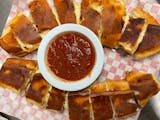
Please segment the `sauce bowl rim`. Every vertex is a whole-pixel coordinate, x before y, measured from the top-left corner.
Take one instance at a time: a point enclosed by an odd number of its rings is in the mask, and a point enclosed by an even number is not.
[[[89,86],[90,85],[97,79],[101,72],[103,67],[104,61],[104,53],[102,45],[100,41],[96,35],[89,29],[81,25],[70,23],[72,24],[66,24],[60,25],[54,28],[47,33],[42,40],[38,49],[37,57],[38,61],[38,66],[41,73],[45,80],[53,86],[61,90],[68,91],[76,91],[81,90]],[[95,50],[95,63],[90,73],[90,75],[88,75],[80,80],[74,81],[68,81],[68,82],[60,80],[51,73],[48,68],[46,64],[46,58],[47,54],[48,46],[55,37],[60,34],[66,32],[72,32],[77,32],[87,37],[93,45],[93,46]]]

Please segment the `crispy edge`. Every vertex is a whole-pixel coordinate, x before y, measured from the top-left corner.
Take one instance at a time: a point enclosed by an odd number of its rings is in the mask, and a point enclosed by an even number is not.
[[[131,16],[135,18],[139,17],[142,18],[146,19],[146,23],[148,24],[152,24],[159,25],[158,21],[149,13],[141,8],[134,8],[131,13]]]

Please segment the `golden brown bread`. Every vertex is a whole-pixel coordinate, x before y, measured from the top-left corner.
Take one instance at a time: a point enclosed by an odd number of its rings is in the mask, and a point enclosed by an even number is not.
[[[89,88],[91,92],[91,94],[101,93],[102,92],[106,92],[107,90],[107,83],[105,82],[98,82],[93,84],[89,87]]]
[[[112,92],[119,91],[130,90],[130,88],[128,82],[127,82],[124,80],[110,80],[108,79],[103,82],[99,82],[92,84],[89,88],[91,92],[91,94],[95,94],[102,93],[107,91],[108,92]]]
[[[13,55],[18,56],[22,56],[27,53],[21,48],[21,47],[15,37],[11,29],[7,29],[9,30],[6,30],[4,34],[1,36],[0,41],[0,46],[10,54]]]
[[[61,24],[70,23],[76,23],[76,19],[75,10],[73,2],[73,0],[53,0],[55,8],[56,8],[56,11],[58,15],[58,18]]]
[[[16,67],[20,67],[28,69],[32,71],[33,73],[37,71],[38,67],[37,69],[38,65],[37,67],[37,62],[34,60],[30,60],[19,58],[8,58],[4,64],[2,65],[5,66],[11,67],[9,66]]]
[[[111,100],[110,102],[110,97],[107,92],[102,94],[101,93],[94,95],[93,93],[91,96],[91,101],[92,105],[93,113],[94,120],[106,120],[113,119],[113,112],[114,114],[112,107]]]
[[[15,18],[11,20],[7,29],[5,29],[3,34],[0,39],[0,46],[9,53],[16,56],[23,56],[29,53],[30,53],[38,48],[41,40],[41,38],[33,24],[30,21],[24,14],[18,14],[18,15],[14,17]]]
[[[133,91],[130,90],[130,87],[127,81],[123,80],[107,80],[105,81],[100,83],[96,83],[92,85],[91,84],[90,90],[91,88],[91,97],[93,112],[94,119],[113,119],[113,114],[117,115],[114,117],[122,117],[127,118],[125,117],[131,116],[136,113],[138,109],[138,104],[137,106],[133,92]],[[106,111],[103,114],[98,116],[102,111]],[[128,111],[126,111],[126,108],[128,108]],[[106,108],[107,106],[108,110]],[[113,109],[112,107],[113,105]],[[125,106],[127,107],[124,107]]]
[[[81,3],[81,9],[87,9],[90,4],[90,0],[82,0]]]
[[[153,24],[158,25],[159,23],[158,22],[152,15],[141,8],[134,8],[131,14],[132,17],[137,18],[144,18],[145,19],[147,24]]]
[[[13,18],[11,22],[10,21],[9,25],[13,31],[15,35],[16,36],[20,39],[19,40],[23,42],[23,43],[32,44],[36,44],[40,42],[41,40],[41,38],[36,30],[36,29],[27,17],[23,14],[18,14],[17,16]]]
[[[123,21],[122,17],[126,15],[125,2],[124,2],[120,0],[105,0],[101,3],[103,3],[103,9],[101,15],[102,15],[101,18],[101,23],[102,31],[101,35],[102,35],[101,37],[102,45],[112,48],[115,48],[118,42],[118,41],[120,38],[123,26]]]
[[[160,51],[158,38],[158,34],[157,33],[159,29],[159,24],[156,19],[147,12],[140,8],[137,8],[133,9],[132,13],[128,22],[126,20],[125,24],[127,24],[127,25],[123,31],[124,31],[119,41],[119,45],[127,52],[130,54],[135,54],[136,59],[146,58],[147,57],[157,53]],[[134,25],[136,22],[136,20],[145,20],[145,24],[144,22],[138,23],[134,30]],[[131,22],[132,18],[134,20]]]
[[[135,51],[135,55],[136,59],[139,59],[148,57],[157,53],[160,52],[160,42],[159,37],[160,39],[160,33],[159,35],[160,31],[160,25],[153,25],[149,24],[147,28],[147,30],[143,38],[142,42],[139,46],[136,52]]]
[[[23,14],[18,14],[18,15],[14,17],[15,18],[11,20],[8,27],[4,33],[1,38],[3,43],[1,43],[3,48],[8,51],[8,49],[11,49],[12,51],[10,51],[8,52],[14,54],[12,55],[23,56],[37,49],[40,43],[41,39],[41,38],[36,29],[27,17]],[[14,48],[13,46],[21,46],[19,47],[23,50],[17,52],[17,54],[12,52]],[[10,41],[11,37],[6,37],[6,36],[8,32],[13,35],[12,37],[12,41],[11,39]],[[6,44],[3,42],[5,41],[10,42],[10,44]],[[6,45],[5,46],[4,48],[4,43]]]
[[[69,93],[68,98],[69,115],[69,119],[72,120],[90,120],[91,116],[90,115],[90,108],[89,95],[89,91],[85,91],[86,93],[84,96],[84,92],[83,90],[81,95],[81,92],[75,93],[73,92]]]
[[[20,93],[21,92],[25,89],[26,89],[27,86],[31,78],[31,77],[36,70],[37,68],[37,64],[36,62],[31,60],[27,60],[15,58],[10,58],[6,60],[2,67],[0,71],[0,86],[4,87],[5,88],[9,88],[15,91],[16,92]]]
[[[126,27],[118,43],[124,50],[130,54],[134,54],[137,49],[139,45],[142,41],[145,31],[147,26],[145,22],[145,19],[141,18],[130,18]]]
[[[98,36],[100,35],[100,28],[101,16],[99,11],[97,11],[97,9],[100,5],[101,7],[101,4],[97,4],[98,1],[90,0],[83,0],[81,4],[80,15],[81,13],[80,17],[81,15],[80,19],[81,17],[80,22],[80,24],[89,28],[90,29]]]
[[[139,72],[128,72],[126,77],[126,81],[124,80],[107,80],[103,82],[99,83],[95,83],[88,88],[80,91],[74,92],[70,92],[67,98],[66,97],[67,92],[62,91],[54,88],[49,85],[45,80],[40,73],[35,73],[37,70],[37,64],[35,61],[16,58],[10,58],[4,63],[0,72],[0,86],[7,88],[14,89],[17,93],[25,89],[34,73],[35,74],[26,92],[26,98],[32,102],[37,104],[41,106],[46,106],[47,109],[61,111],[63,110],[65,101],[68,100],[68,104],[69,116],[71,120],[75,120],[84,119],[88,120],[94,118],[95,120],[104,119],[114,119],[114,117],[121,118],[125,118],[131,116],[137,112],[139,105],[142,107],[148,102],[149,98],[156,94],[160,89],[159,83],[156,80],[152,74],[143,73]],[[138,101],[138,106],[136,101]],[[142,87],[145,86],[145,90],[144,87]]]
[[[111,91],[115,92],[116,91],[121,91],[130,90],[130,88],[128,82],[127,82],[124,80],[106,80],[107,86],[107,91],[113,92]]]
[[[36,105],[42,106],[46,104],[46,100],[47,94],[49,90],[50,86],[49,84],[43,77],[40,73],[36,73],[33,77],[28,88],[26,92],[26,95],[25,95],[27,99],[28,100],[32,102],[38,104]]]
[[[158,92],[159,92],[159,85],[157,81],[153,75],[151,74],[144,73],[140,72],[128,72],[126,78],[126,79],[130,86],[131,90],[133,90],[136,98],[138,102],[139,105],[143,107],[144,106],[146,105],[150,98],[150,97],[154,95]]]
[[[49,6],[49,5],[46,0],[35,0],[31,1],[28,5],[29,9],[30,9],[30,13],[34,22],[38,28],[38,31],[41,32],[45,30],[51,29],[58,25],[57,21],[56,21],[55,17],[52,12],[52,10]]]
[[[63,111],[64,107],[65,99],[65,95],[66,97],[67,92],[62,91],[53,87],[52,88],[49,93],[49,96],[46,108],[50,110],[52,110],[61,111],[59,112]]]
[[[111,95],[111,100],[113,104],[113,108],[115,111],[115,117],[120,118],[125,118],[133,115],[137,113],[138,109],[138,105],[137,104],[134,96],[134,92],[130,90],[126,91],[115,92],[115,93]]]
[[[89,28],[90,29],[97,35],[99,35],[100,25],[100,15],[97,11],[90,8],[86,9],[81,9],[81,20],[80,24],[84,26]]]

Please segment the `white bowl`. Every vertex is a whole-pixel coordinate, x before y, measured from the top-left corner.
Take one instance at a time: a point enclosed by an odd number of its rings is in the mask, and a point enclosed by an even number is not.
[[[101,44],[99,39],[98,38],[92,31],[85,27],[80,25],[74,24],[64,24],[54,28],[49,32],[47,34],[43,39],[39,47],[38,52],[38,64],[40,71],[45,79],[53,86],[61,90],[68,91],[77,91],[83,89],[87,87],[95,81],[100,74],[104,63],[104,52]],[[69,31],[81,33],[89,39],[93,45],[95,49],[95,63],[92,70],[91,71],[90,75],[88,75],[80,80],[74,81],[73,82],[71,81],[68,82],[60,80],[51,73],[46,65],[46,56],[48,48],[48,44],[49,46],[52,39],[58,35],[65,32],[69,32]]]

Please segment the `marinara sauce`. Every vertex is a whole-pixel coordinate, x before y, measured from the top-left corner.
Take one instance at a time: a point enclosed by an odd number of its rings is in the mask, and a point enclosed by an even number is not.
[[[92,44],[89,39],[85,36],[79,33],[75,32],[67,32],[59,35],[53,39],[48,48],[47,59],[47,63],[50,70],[51,71],[57,76],[65,80],[72,81],[76,81],[81,79],[89,75],[95,63],[95,50]]]

